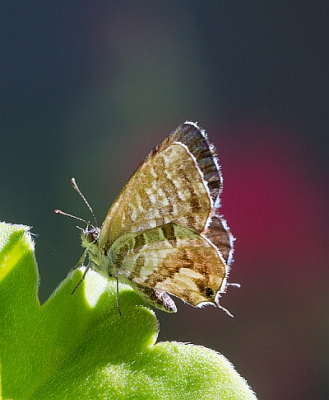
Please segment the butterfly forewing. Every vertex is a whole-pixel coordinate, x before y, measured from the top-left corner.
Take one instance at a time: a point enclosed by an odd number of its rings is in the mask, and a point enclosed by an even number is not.
[[[173,143],[148,158],[139,168],[125,186],[106,216],[100,235],[100,246],[109,247],[119,237],[127,233],[153,228],[168,223],[174,223],[192,228],[198,232],[202,232],[208,220],[212,204],[208,188],[205,184],[200,168],[186,146],[181,143]]]

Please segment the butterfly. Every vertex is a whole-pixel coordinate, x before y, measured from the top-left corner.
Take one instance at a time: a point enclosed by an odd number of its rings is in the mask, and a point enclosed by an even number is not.
[[[120,282],[130,285],[150,305],[167,312],[178,312],[171,295],[175,296],[192,306],[199,307],[210,304],[223,309],[231,315],[219,302],[222,293],[226,292],[228,275],[232,259],[234,238],[220,212],[220,197],[223,181],[215,148],[208,140],[206,132],[195,123],[186,121],[150,152],[126,184],[109,210],[101,227],[89,223],[81,234],[82,245],[85,249],[80,266],[87,255],[90,260],[85,273],[91,268],[109,279],[117,279],[117,290]],[[72,178],[72,185],[80,194],[93,214],[92,209]],[[69,216],[58,209],[54,211]]]

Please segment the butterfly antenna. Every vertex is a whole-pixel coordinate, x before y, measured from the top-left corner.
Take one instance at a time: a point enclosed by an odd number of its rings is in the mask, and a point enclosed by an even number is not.
[[[97,227],[98,225],[98,223],[93,210],[89,203],[85,197],[80,190],[76,183],[75,178],[72,178],[71,181],[71,183],[74,189],[78,192],[80,196],[83,200],[87,206],[91,213],[93,217]]]
[[[86,220],[81,218],[68,213],[62,211],[58,209],[57,209],[53,211],[57,214],[59,214],[70,217],[77,220],[81,221],[87,224],[88,225],[91,223],[87,221]]]

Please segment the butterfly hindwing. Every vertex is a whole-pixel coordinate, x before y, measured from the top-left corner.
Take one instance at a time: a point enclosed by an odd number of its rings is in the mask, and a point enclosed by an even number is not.
[[[124,235],[115,242],[111,249],[111,257],[117,268],[118,273],[134,286],[143,287],[167,292],[180,298],[184,301],[194,306],[199,306],[205,303],[216,303],[222,288],[225,284],[226,266],[220,254],[211,242],[191,229],[174,224],[168,224],[136,233]]]

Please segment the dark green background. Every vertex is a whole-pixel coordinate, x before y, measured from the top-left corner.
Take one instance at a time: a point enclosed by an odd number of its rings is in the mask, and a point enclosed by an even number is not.
[[[241,289],[230,288],[221,303],[236,316],[232,320],[223,312],[211,307],[196,311],[177,300],[179,311],[176,315],[157,314],[161,322],[160,340],[181,340],[204,345],[220,351],[232,361],[261,399],[325,399],[329,397],[328,328],[328,174],[328,2],[312,1],[301,2],[141,1],[93,1],[87,2],[5,1],[0,3],[0,141],[0,218],[5,221],[30,225],[36,235],[36,250],[41,276],[40,296],[43,302],[81,256],[81,251],[76,221],[53,214],[55,207],[88,219],[88,211],[69,183],[73,175],[92,205],[99,220],[103,219],[111,203],[144,156],[162,139],[186,119],[198,121],[216,145],[224,174],[223,212],[238,241],[230,281],[242,283]]]

